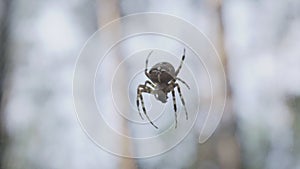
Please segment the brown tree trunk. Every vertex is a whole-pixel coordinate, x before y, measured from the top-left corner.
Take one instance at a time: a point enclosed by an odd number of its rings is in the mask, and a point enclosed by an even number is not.
[[[236,124],[237,126],[235,115],[232,104],[232,90],[231,90],[228,66],[228,56],[226,52],[225,46],[225,42],[224,29],[225,31],[223,16],[222,17],[223,1],[221,0],[217,1],[214,1],[217,14],[217,18],[219,29],[219,40],[218,51],[223,64],[226,76],[227,86],[227,98],[226,107],[224,112],[223,117],[218,130],[218,135],[217,152],[219,159],[220,168],[225,169],[236,169],[240,168],[241,164],[240,157],[240,151],[235,133],[236,129]]]
[[[8,72],[8,65],[7,49],[9,44],[8,41],[9,21],[9,9],[11,1],[7,0],[1,0],[0,2],[1,10],[0,20],[0,168],[4,168],[3,159],[4,154],[6,145],[7,145],[7,140],[8,138],[5,130],[4,113],[4,108],[6,104],[5,84],[7,80],[6,75]]]
[[[100,28],[111,21],[120,18],[119,0],[99,0],[98,3],[99,4],[98,15],[99,21],[98,19],[99,26]],[[120,162],[120,167],[118,168],[127,169],[133,169],[137,168],[135,162],[135,160],[131,158],[127,158],[123,157]],[[132,144],[129,139],[125,139],[120,141],[122,145],[122,151],[126,154],[131,154],[130,151],[132,151]],[[117,41],[120,37],[121,29],[122,25],[119,24],[119,25],[118,29],[113,32],[115,33],[110,35],[110,38]],[[127,134],[129,133],[128,125],[126,120],[123,119],[122,124],[122,129],[123,129],[122,133]],[[114,53],[116,60],[116,62],[121,63],[123,57],[122,56],[122,51],[116,51],[118,52]],[[126,70],[123,70],[122,73],[124,74],[123,79],[119,79],[119,82],[120,86],[125,86]],[[120,93],[119,97],[125,97],[121,100],[126,100],[126,90],[119,90],[118,92]],[[129,110],[129,107],[125,110]]]
[[[213,21],[217,28],[215,33],[216,37],[213,41],[222,63],[225,72],[226,78],[227,87],[226,91],[226,104],[221,121],[215,132],[210,139],[199,147],[199,161],[197,165],[205,168],[209,165],[213,164],[219,166],[216,168],[229,169],[237,169],[241,167],[240,150],[238,142],[235,134],[237,125],[235,116],[234,111],[232,105],[232,96],[229,76],[228,75],[228,58],[225,47],[224,23],[222,13],[222,5],[223,5],[221,0],[211,0],[207,1],[208,5],[211,9],[215,17]],[[221,93],[217,93],[216,95],[221,98],[225,96]],[[213,70],[218,72],[219,74],[223,73],[222,70]]]

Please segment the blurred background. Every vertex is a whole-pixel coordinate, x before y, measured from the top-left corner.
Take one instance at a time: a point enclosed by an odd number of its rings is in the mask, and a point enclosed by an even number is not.
[[[296,0],[277,1],[267,0],[188,0],[184,1],[176,0],[155,1],[145,0],[42,0],[38,1],[26,0],[0,0],[0,169],[21,169],[25,168],[38,169],[94,168],[151,169],[240,169],[300,169],[300,52],[299,48],[300,32],[300,1]],[[198,141],[201,120],[196,121],[195,127],[182,142],[168,152],[150,158],[125,158],[114,155],[97,147],[85,134],[78,122],[73,105],[72,90],[73,74],[77,58],[81,48],[89,37],[102,26],[117,18],[139,12],[159,12],[179,17],[191,23],[204,33],[214,44],[224,66],[227,80],[227,100],[222,119],[213,135],[202,145]],[[185,92],[188,103],[205,107],[209,102],[209,96],[204,95],[199,103]],[[138,150],[133,142],[118,140],[117,147],[128,152],[128,147]],[[143,131],[125,123],[118,127],[129,133],[143,133]],[[112,60],[117,64],[123,60],[128,53],[124,49],[117,52],[119,58]],[[127,73],[132,71],[130,67],[136,64],[144,66],[144,57],[134,63],[127,65]],[[181,57],[182,48],[175,48],[177,57]],[[135,93],[130,92],[130,100],[135,101]],[[170,138],[165,138],[160,141],[167,145]],[[173,113],[170,102],[167,110]],[[115,72],[106,65],[107,72]],[[215,97],[222,97],[222,93],[217,92]],[[137,87],[133,85],[131,90],[135,91]],[[128,92],[126,86],[121,92]],[[146,39],[146,43],[151,43],[151,39]],[[198,67],[189,62],[190,67]],[[139,83],[143,83],[146,78],[142,78]],[[216,75],[221,71],[216,69]]]

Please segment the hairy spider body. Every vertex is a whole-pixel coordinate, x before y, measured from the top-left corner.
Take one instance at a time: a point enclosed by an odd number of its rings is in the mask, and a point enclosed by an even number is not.
[[[174,79],[174,77],[176,77],[175,73],[175,69],[174,68],[170,63],[166,62],[162,62],[154,65],[150,70],[148,74],[148,78],[154,83],[158,83],[158,84],[162,83],[166,84],[170,81]]]
[[[180,65],[177,70],[169,63],[167,62],[161,62],[156,64],[151,68],[149,72],[148,71],[148,62],[149,58],[153,51],[150,52],[146,60],[145,74],[151,81],[147,80],[144,85],[139,85],[137,89],[137,106],[139,113],[140,117],[143,119],[142,115],[140,111],[139,103],[141,100],[143,111],[149,122],[156,128],[158,128],[150,119],[147,114],[144,104],[142,93],[146,93],[153,94],[157,100],[161,101],[162,103],[166,103],[168,98],[168,93],[172,93],[175,115],[175,129],[177,126],[177,110],[175,94],[174,88],[175,89],[176,87],[180,97],[186,113],[186,119],[188,119],[188,116],[183,97],[181,93],[180,87],[178,83],[176,83],[176,80],[178,80],[187,86],[189,90],[189,86],[184,81],[177,77],[178,74],[183,64],[183,62],[185,58],[185,48],[184,51]]]

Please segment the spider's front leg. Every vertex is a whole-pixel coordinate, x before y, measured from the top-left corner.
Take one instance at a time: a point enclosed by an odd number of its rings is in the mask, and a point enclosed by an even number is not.
[[[148,66],[148,62],[149,58],[153,51],[153,49],[148,55],[146,60],[144,74],[145,72],[145,74],[149,79]]]
[[[185,47],[184,49],[182,59],[180,63],[180,65],[176,71],[175,74],[177,76],[181,69],[183,64],[183,62],[185,58]]]
[[[152,89],[147,86],[146,87],[147,82],[146,80],[145,85],[139,85],[137,89],[137,100],[136,100],[139,113],[140,116],[143,120],[143,118],[140,111],[139,104],[139,99],[141,102],[143,111],[146,117],[150,123],[152,125],[157,129],[159,128],[152,122],[147,114],[146,109],[144,103],[143,97],[142,94],[143,92],[147,93],[151,93],[152,91]],[[152,84],[151,82],[150,84]]]

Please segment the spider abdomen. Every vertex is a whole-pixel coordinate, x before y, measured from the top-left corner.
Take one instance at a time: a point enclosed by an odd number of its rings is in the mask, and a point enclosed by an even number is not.
[[[172,80],[176,77],[175,73],[175,69],[174,68],[170,63],[166,62],[156,63],[150,70],[149,73],[149,78],[155,83],[167,83]]]

